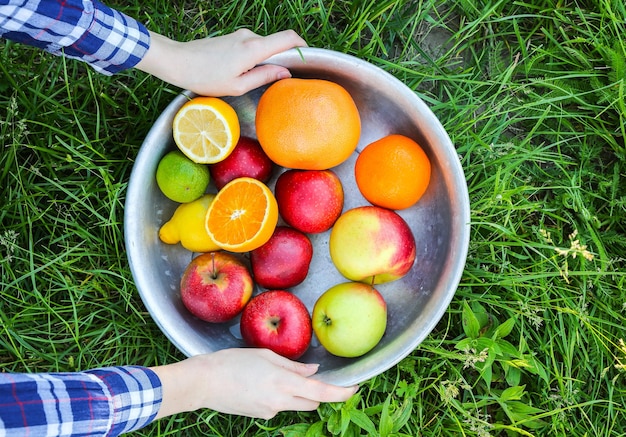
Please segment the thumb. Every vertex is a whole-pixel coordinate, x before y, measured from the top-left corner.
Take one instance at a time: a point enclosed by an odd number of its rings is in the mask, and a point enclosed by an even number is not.
[[[305,377],[311,376],[317,372],[320,364],[314,363],[304,363],[296,361],[291,360],[275,353],[268,349],[265,349],[261,351],[266,354],[266,358],[275,365],[280,367],[284,369],[295,373]]]
[[[256,66],[239,77],[239,81],[241,86],[240,88],[251,90],[275,81],[291,77],[290,71],[286,68],[278,65],[270,64],[265,64]]]
[[[318,371],[319,367],[319,364],[313,363],[303,363],[295,362],[296,366],[293,370],[298,374],[304,377],[308,377],[314,374]]]

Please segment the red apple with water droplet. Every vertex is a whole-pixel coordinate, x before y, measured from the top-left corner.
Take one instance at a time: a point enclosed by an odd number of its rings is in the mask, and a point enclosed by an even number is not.
[[[180,291],[183,304],[193,315],[207,322],[218,323],[229,321],[239,314],[250,300],[254,285],[250,272],[245,264],[237,256],[221,251],[202,254],[191,261],[186,268],[181,280]]]
[[[274,167],[274,163],[270,159],[265,153],[257,140],[247,137],[241,137],[232,152],[223,160],[217,163],[209,165],[209,169],[211,177],[218,191],[229,182],[240,177],[251,177],[266,183],[271,176]]]
[[[305,305],[297,296],[286,290],[269,290],[253,297],[243,310],[240,322],[240,329],[244,342],[249,346],[269,349],[278,354],[293,360],[302,356],[309,347],[312,336],[312,328],[310,315]]]
[[[313,254],[313,246],[307,235],[293,228],[285,226],[278,226],[269,241],[260,247],[251,251],[250,258],[253,276],[255,281],[258,285],[267,289],[284,289],[293,287],[303,282],[308,273]]]
[[[335,173],[330,170],[296,170],[292,169],[284,172],[278,177],[275,187],[275,194],[280,214],[284,221],[289,225],[305,233],[321,233],[331,228],[342,212],[344,200],[344,193],[342,183]]]

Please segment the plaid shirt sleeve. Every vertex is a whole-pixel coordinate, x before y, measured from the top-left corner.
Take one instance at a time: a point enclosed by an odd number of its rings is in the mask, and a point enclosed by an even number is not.
[[[51,373],[25,374],[0,373],[0,435],[65,436],[103,436],[112,437],[139,429],[153,421],[161,405],[162,393],[160,380],[154,372],[144,367],[125,366],[123,367],[111,367],[75,373]]]
[[[133,67],[143,58],[150,44],[150,36],[144,25],[122,13],[103,4],[96,0],[0,0],[0,36],[8,39],[38,47],[56,55],[62,55],[87,62],[98,72],[108,75]]]

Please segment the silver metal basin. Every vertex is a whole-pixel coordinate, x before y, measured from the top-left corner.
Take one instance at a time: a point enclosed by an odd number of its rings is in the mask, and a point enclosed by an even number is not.
[[[294,77],[329,79],[340,84],[351,93],[359,109],[362,120],[362,136],[357,150],[348,161],[333,169],[343,182],[346,197],[344,210],[367,203],[357,189],[353,173],[356,156],[367,144],[388,134],[397,133],[411,137],[423,147],[432,162],[432,179],[426,194],[415,206],[399,212],[413,230],[417,247],[417,259],[411,271],[401,280],[376,286],[388,303],[388,328],[381,342],[368,354],[354,359],[338,358],[327,353],[315,339],[301,361],[321,363],[316,379],[340,385],[349,385],[362,382],[392,367],[414,350],[433,329],[445,312],[457,288],[465,264],[469,241],[469,199],[465,177],[453,144],[437,118],[419,97],[400,81],[376,66],[351,56],[323,49],[305,48],[285,52],[267,61],[289,67]],[[125,242],[132,273],[140,296],[155,322],[175,346],[188,356],[234,347],[245,347],[239,332],[238,318],[227,324],[209,324],[196,319],[184,307],[179,296],[179,282],[183,271],[194,255],[178,245],[167,245],[160,242],[157,231],[170,217],[177,205],[164,197],[158,189],[155,178],[157,164],[166,151],[174,149],[171,126],[174,115],[191,94],[183,93],[174,99],[153,125],[139,152],[130,177],[125,208]],[[346,281],[331,263],[328,251],[329,232],[310,236],[314,246],[314,256],[307,279],[292,291],[301,298],[310,310],[319,295],[335,284]],[[242,135],[254,136],[255,107],[264,89],[257,89],[241,97],[225,98],[237,111],[242,127]],[[268,185],[273,188],[279,169]]]

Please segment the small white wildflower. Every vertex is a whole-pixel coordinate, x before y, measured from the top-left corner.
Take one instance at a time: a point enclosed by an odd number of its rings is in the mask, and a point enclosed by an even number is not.
[[[17,246],[16,242],[19,234],[13,230],[6,230],[0,237],[0,245],[6,247],[6,255],[2,261],[5,262],[11,262],[13,258],[13,255]]]
[[[16,122],[17,132],[16,137],[21,138],[24,136],[28,135],[29,133],[25,120],[20,120]]]
[[[545,229],[541,228],[539,231],[540,236],[544,239],[546,243],[552,244],[553,242],[551,236],[551,234],[547,231]]]
[[[32,172],[34,174],[38,176],[40,176],[42,175],[40,170],[39,167],[37,167],[33,165],[31,165],[28,170]]]
[[[543,318],[538,314],[542,312],[542,309],[533,305],[532,309],[526,302],[519,301],[517,302],[520,307],[520,311],[523,317],[527,318],[536,330],[542,327],[543,322]]]
[[[478,410],[475,410],[475,416],[468,416],[463,422],[469,425],[469,430],[475,433],[479,437],[492,437],[490,431],[494,426],[488,422],[490,417],[487,413],[483,416]]]
[[[18,113],[17,108],[18,110],[18,105],[17,100],[15,96],[12,96],[10,100],[9,108],[8,109],[10,114],[15,115]]]
[[[555,247],[555,251],[560,255],[566,257],[571,256],[574,260],[578,254],[579,255],[590,261],[593,260],[594,256],[592,253],[587,250],[587,245],[581,244],[579,239],[576,238],[578,234],[577,229],[571,234],[569,235],[570,243],[570,247],[565,249],[561,248]]]
[[[464,369],[469,368],[475,368],[476,363],[480,362],[484,363],[488,357],[488,348],[484,349],[478,353],[477,353],[476,349],[472,348],[467,348],[463,350],[465,356]]]
[[[441,398],[445,403],[450,403],[453,399],[457,398],[460,392],[456,381],[445,380],[441,384],[441,390],[440,394]]]

